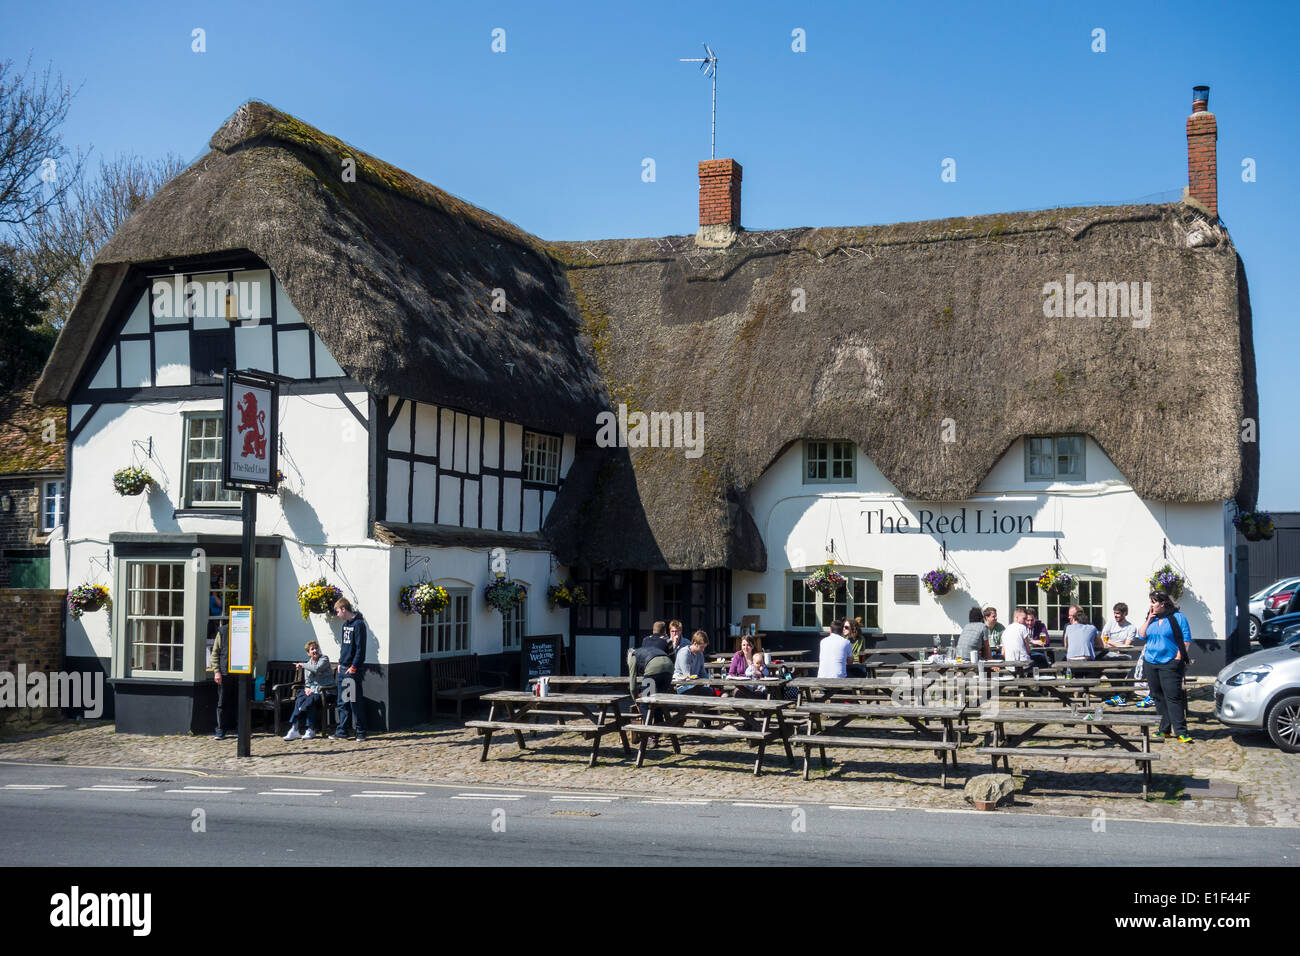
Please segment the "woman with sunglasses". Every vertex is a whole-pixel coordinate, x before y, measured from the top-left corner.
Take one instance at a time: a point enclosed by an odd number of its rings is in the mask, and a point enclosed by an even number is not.
[[[1146,642],[1143,658],[1145,676],[1150,685],[1150,692],[1161,719],[1159,730],[1151,735],[1158,740],[1176,734],[1178,742],[1192,743],[1186,722],[1186,699],[1183,687],[1191,633],[1187,620],[1164,591],[1151,591],[1150,596],[1150,609],[1146,620],[1138,626],[1138,633]]]

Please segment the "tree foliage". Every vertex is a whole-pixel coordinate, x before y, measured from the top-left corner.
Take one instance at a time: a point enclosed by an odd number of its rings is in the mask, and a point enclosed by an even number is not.
[[[40,371],[53,346],[57,333],[44,319],[46,303],[40,293],[30,282],[21,266],[21,257],[12,246],[0,246],[0,393],[7,393],[17,385],[28,381]]]

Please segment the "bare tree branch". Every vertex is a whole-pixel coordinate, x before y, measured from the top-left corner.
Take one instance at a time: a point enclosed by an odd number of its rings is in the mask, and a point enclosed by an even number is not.
[[[24,225],[60,200],[80,174],[85,157],[81,152],[71,155],[63,143],[60,131],[75,93],[60,76],[52,76],[48,64],[39,76],[31,74],[30,57],[21,72],[16,71],[12,60],[0,61],[0,226],[14,227]]]

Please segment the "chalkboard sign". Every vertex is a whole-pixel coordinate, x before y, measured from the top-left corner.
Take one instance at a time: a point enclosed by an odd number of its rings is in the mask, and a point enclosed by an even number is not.
[[[530,680],[544,676],[550,676],[560,673],[563,665],[563,635],[559,634],[532,635],[522,637],[522,657],[520,670],[524,689],[528,688]]]

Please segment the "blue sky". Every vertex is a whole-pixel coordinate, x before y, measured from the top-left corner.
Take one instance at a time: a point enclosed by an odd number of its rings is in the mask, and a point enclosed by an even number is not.
[[[1185,122],[1193,84],[1208,84],[1218,124],[1220,211],[1248,268],[1261,397],[1262,507],[1300,511],[1300,443],[1291,439],[1295,337],[1289,282],[1300,266],[1294,225],[1300,208],[1294,43],[1300,6],[1292,3],[934,4],[827,3],[364,3],[324,0],[314,3],[10,3],[0,17],[0,58],[49,63],[80,89],[64,137],[99,154],[201,156],[209,136],[241,102],[258,97],[550,240],[686,234],[696,226],[696,164],[709,150],[709,81],[677,58],[698,56],[706,39],[719,55],[718,154],[744,164],[744,223],[747,229],[881,223],[1064,205],[1175,199],[1186,181]],[[957,182],[941,182],[940,162],[956,159]],[[1257,181],[1242,182],[1241,161],[1255,159]],[[642,182],[642,160],[655,159],[656,182]],[[206,53],[192,52],[193,29],[205,30]],[[505,30],[505,53],[491,51],[495,28]],[[804,30],[807,52],[792,51],[793,30]],[[1105,53],[1092,51],[1096,28],[1105,30]]]

